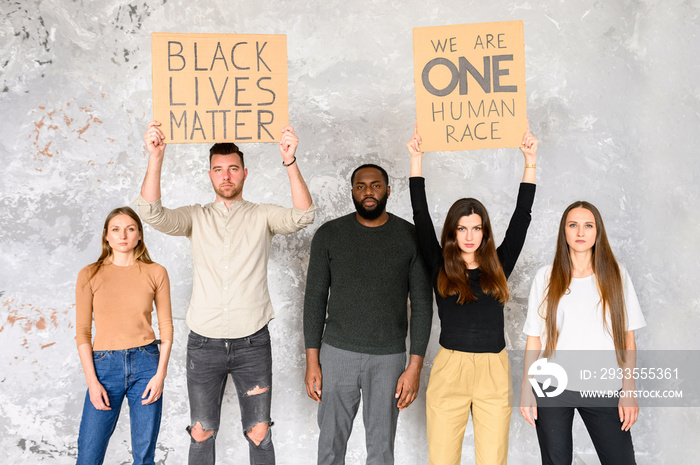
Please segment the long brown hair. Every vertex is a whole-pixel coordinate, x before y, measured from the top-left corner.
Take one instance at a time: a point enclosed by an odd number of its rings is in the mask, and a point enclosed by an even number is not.
[[[97,261],[91,264],[92,270],[89,278],[86,282],[90,281],[105,264],[106,260],[112,257],[112,249],[107,240],[107,231],[111,220],[115,217],[121,214],[128,215],[136,222],[141,238],[134,250],[134,257],[136,261],[140,261],[147,264],[153,263],[145,245],[142,222],[134,210],[127,206],[114,209],[110,212],[107,217],[104,224],[101,241],[102,251]]]
[[[602,306],[603,318],[606,329],[612,336],[617,356],[618,364],[622,365],[625,358],[624,351],[626,347],[625,333],[626,329],[626,312],[622,279],[620,268],[611,249],[600,212],[594,205],[585,201],[577,201],[568,206],[564,212],[560,222],[555,255],[545,297],[540,307],[540,315],[545,312],[546,340],[545,349],[543,356],[547,358],[555,351],[558,339],[557,318],[557,310],[559,302],[563,295],[567,293],[572,280],[572,266],[569,247],[566,240],[565,229],[569,212],[576,208],[584,208],[590,211],[594,216],[596,228],[596,237],[592,252],[592,265]],[[608,326],[608,314],[612,328]]]
[[[439,272],[437,284],[439,294],[444,298],[451,295],[458,295],[458,303],[463,304],[476,300],[469,285],[469,273],[456,237],[459,219],[474,214],[481,216],[483,237],[480,246],[475,252],[475,258],[481,271],[479,284],[483,292],[492,296],[504,305],[510,297],[506,278],[496,252],[490,220],[486,209],[481,202],[472,198],[465,198],[457,201],[453,204],[447,214],[443,228],[441,241],[444,263]]]

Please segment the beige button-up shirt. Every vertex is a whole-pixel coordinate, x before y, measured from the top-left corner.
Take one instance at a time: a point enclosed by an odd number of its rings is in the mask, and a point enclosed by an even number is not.
[[[149,203],[140,195],[133,204],[138,205],[141,218],[155,229],[169,235],[186,236],[191,240],[194,270],[192,295],[186,321],[191,330],[203,336],[213,338],[239,338],[249,336],[264,327],[274,316],[267,285],[267,269],[271,240],[275,234],[287,234],[295,232],[311,224],[314,220],[316,205],[311,205],[306,211],[266,204],[257,204],[245,201],[234,201],[228,211],[223,202],[213,202],[203,206],[198,204],[171,209],[163,207],[160,200]]]

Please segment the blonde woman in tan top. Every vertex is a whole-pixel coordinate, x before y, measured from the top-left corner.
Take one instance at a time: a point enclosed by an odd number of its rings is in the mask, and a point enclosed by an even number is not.
[[[142,224],[137,214],[129,207],[121,207],[111,211],[105,222],[102,237],[102,253],[96,262],[83,268],[79,274],[76,287],[76,341],[88,388],[85,399],[79,434],[77,464],[102,464],[109,440],[115,428],[123,400],[127,398],[129,406],[134,465],[153,464],[162,411],[162,395],[173,338],[169,279],[166,269],[151,260],[143,240]],[[160,338],[160,351],[151,322],[154,302],[156,306]],[[93,319],[95,328],[94,342],[92,338]]]

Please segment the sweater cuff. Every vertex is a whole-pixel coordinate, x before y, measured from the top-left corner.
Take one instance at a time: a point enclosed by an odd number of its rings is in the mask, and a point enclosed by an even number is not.
[[[425,185],[425,177],[413,176],[409,178],[409,187],[424,187]]]
[[[517,199],[517,206],[524,208],[530,211],[535,198],[536,185],[532,183],[521,182]]]

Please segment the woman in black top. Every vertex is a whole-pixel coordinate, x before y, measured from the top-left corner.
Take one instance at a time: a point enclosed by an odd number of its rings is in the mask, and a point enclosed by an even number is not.
[[[528,129],[520,147],[525,159],[525,168],[514,212],[502,243],[496,248],[488,214],[482,203],[473,198],[461,199],[453,204],[447,215],[439,244],[428,209],[422,167],[421,139],[417,130],[407,145],[411,157],[410,191],[415,225],[420,249],[431,275],[441,324],[440,350],[434,361],[427,392],[427,430],[429,450],[429,464],[434,465],[456,465],[460,463],[463,438],[470,411],[474,426],[476,464],[486,465],[507,464],[508,436],[512,401],[510,367],[505,349],[503,308],[509,297],[507,282],[523,246],[530,220],[530,211],[534,199],[537,140]]]

